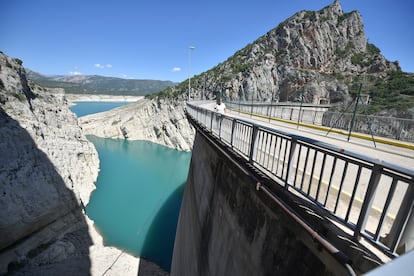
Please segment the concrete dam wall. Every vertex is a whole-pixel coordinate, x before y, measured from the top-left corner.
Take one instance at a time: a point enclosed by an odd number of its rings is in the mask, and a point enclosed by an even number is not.
[[[171,275],[350,275],[349,263],[357,267],[357,274],[372,269],[376,264],[367,261],[365,250],[357,250],[355,254],[348,251],[346,255],[341,252],[327,249],[316,238],[293,218],[257,185],[257,177],[239,162],[230,154],[207,134],[197,131],[187,183],[185,190],[178,223],[171,270]],[[311,216],[315,224],[322,225],[320,216]],[[317,230],[329,236],[330,231],[325,227]],[[303,208],[304,214],[311,213],[309,209]],[[347,254],[353,254],[354,260],[348,259]],[[341,246],[349,249],[349,243]]]

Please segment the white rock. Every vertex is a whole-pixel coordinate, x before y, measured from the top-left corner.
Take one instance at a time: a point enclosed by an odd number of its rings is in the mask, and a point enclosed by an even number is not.
[[[162,100],[162,101],[142,99],[138,101],[106,112],[89,115],[78,119],[86,135],[94,135],[99,137],[124,139],[133,140],[145,140],[160,144],[183,151],[190,151],[192,147],[194,136],[194,130],[185,116],[184,111],[185,102]]]

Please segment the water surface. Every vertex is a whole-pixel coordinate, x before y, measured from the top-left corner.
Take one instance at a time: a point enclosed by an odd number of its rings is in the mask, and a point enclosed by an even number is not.
[[[131,103],[132,102],[104,102],[98,101],[100,102],[82,101],[76,101],[74,105],[70,107],[71,111],[73,112],[79,117],[96,113],[102,112]]]
[[[132,141],[100,138],[92,136],[87,137],[94,144],[98,152],[100,161],[100,171],[96,185],[96,190],[92,193],[90,201],[86,208],[87,214],[94,222],[97,229],[103,237],[105,245],[114,246],[136,256],[142,256],[156,263],[166,270],[170,271],[172,253],[174,244],[175,234],[184,186],[186,182],[190,161],[191,153],[174,150],[160,145],[145,141]]]

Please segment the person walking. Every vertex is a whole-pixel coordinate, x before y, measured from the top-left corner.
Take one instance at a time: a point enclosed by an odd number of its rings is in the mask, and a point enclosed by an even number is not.
[[[217,102],[214,108],[215,111],[221,114],[225,114],[226,112],[226,107],[224,103],[223,104],[223,99],[220,97],[218,100],[218,104]]]

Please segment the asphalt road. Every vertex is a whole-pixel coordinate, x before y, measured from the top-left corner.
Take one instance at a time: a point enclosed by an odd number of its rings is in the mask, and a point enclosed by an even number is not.
[[[347,151],[368,156],[368,157],[373,158],[413,170],[414,168],[414,144],[412,143],[401,142],[396,140],[386,139],[391,141],[391,144],[381,143],[377,141],[374,146],[374,141],[365,140],[352,136],[348,142],[348,135],[347,135],[310,128],[303,126],[297,126],[296,122],[287,123],[276,120],[270,120],[266,118],[240,113],[237,111],[227,110],[226,115],[229,116],[251,121],[289,133],[306,137],[313,139],[342,148]],[[215,102],[205,102],[199,105],[212,110],[214,109]],[[405,146],[409,144],[409,148]]]

